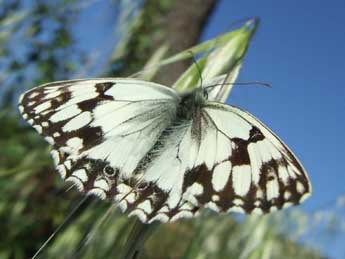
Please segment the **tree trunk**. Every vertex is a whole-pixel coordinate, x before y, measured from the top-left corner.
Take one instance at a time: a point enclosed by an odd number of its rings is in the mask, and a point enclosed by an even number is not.
[[[145,0],[139,22],[131,29],[130,36],[127,40],[126,50],[121,59],[123,66],[116,70],[108,72],[113,75],[118,74],[122,76],[129,75],[140,70],[152,55],[162,44],[167,43],[169,47],[168,55],[172,55],[196,44],[218,0]],[[190,60],[177,63],[162,68],[159,72],[154,81],[162,83],[166,85],[171,85],[187,68],[190,64]]]
[[[196,44],[197,44],[203,29],[207,22],[216,4],[217,0],[176,0],[164,22],[164,27],[166,31],[166,41],[170,48],[169,54],[174,54],[184,50]],[[171,84],[187,69],[190,64],[190,60],[184,60],[186,61],[175,63],[163,68],[158,74],[156,80],[164,84]]]

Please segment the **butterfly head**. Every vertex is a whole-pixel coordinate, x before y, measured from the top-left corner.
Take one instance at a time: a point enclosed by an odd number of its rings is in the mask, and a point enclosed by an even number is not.
[[[182,94],[181,99],[178,110],[178,117],[182,118],[189,119],[194,116],[195,112],[201,108],[204,105],[207,100],[208,96],[207,90],[203,88],[196,88],[196,89],[188,93]]]
[[[189,108],[202,106],[207,100],[208,98],[208,93],[206,89],[202,88],[197,88],[192,91],[184,94],[183,94],[179,105],[188,106]]]

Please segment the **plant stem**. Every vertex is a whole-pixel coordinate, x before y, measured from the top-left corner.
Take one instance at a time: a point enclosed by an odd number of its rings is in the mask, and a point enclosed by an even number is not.
[[[124,249],[124,254],[123,258],[126,259],[137,259],[142,252],[145,242],[151,235],[154,231],[158,227],[160,223],[155,222],[150,224],[146,224],[142,223],[139,219],[135,219],[135,220],[132,226],[130,234],[128,236]]]

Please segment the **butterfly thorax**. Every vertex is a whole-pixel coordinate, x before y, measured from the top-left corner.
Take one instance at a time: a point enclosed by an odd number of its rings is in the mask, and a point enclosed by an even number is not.
[[[193,91],[189,93],[182,94],[181,96],[181,100],[178,106],[177,111],[177,118],[182,120],[186,119],[188,120],[194,117],[195,113],[204,105],[207,99],[207,93],[204,89],[200,88],[198,88]]]

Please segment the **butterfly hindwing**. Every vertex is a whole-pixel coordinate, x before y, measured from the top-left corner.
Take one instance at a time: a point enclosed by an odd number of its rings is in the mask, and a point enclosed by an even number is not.
[[[211,122],[209,129],[215,136],[215,142],[219,145],[218,136],[224,136],[221,145],[228,144],[228,149],[224,151],[223,160],[216,159],[213,165],[204,163],[191,170],[191,174],[200,174],[196,181],[203,186],[204,192],[197,197],[199,203],[217,211],[235,211],[247,213],[265,213],[286,207],[290,205],[299,203],[310,195],[311,189],[307,174],[298,160],[285,144],[264,125],[253,116],[235,107],[216,103],[209,103],[203,110],[204,117]],[[221,150],[218,146],[217,150]]]
[[[156,220],[165,221],[173,221],[181,217],[194,217],[203,206],[219,212],[228,212],[235,211],[249,214],[253,213],[257,214],[266,213],[299,203],[310,195],[311,187],[306,173],[297,159],[284,143],[259,121],[251,115],[234,107],[217,103],[209,103],[196,114],[191,121],[181,121],[179,127],[169,129],[171,133],[161,140],[164,144],[152,161],[145,170],[140,181],[150,184],[150,196],[165,197],[160,204],[160,208],[153,213],[138,210],[133,203],[128,211],[138,211],[143,221],[148,222]]]

